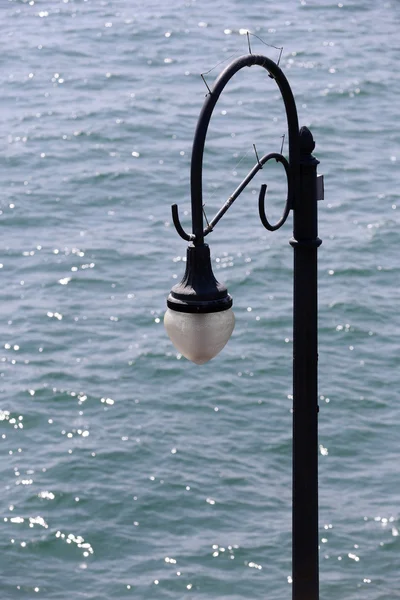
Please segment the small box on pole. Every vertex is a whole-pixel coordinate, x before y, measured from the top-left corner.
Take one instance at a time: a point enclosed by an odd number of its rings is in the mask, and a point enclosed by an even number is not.
[[[321,173],[320,175],[317,175],[317,200],[324,200],[324,177]]]

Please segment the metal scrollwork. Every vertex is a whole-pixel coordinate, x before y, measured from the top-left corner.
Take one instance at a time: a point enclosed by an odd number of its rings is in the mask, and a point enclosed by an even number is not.
[[[267,186],[262,184],[259,196],[259,211],[261,220],[265,228],[273,232],[280,228],[287,219],[290,209],[295,207],[296,199],[296,191],[299,181],[299,132],[297,112],[292,91],[283,73],[277,64],[265,56],[248,54],[235,60],[220,74],[205,101],[197,125],[192,150],[191,173],[192,234],[188,234],[181,225],[176,204],[172,205],[172,218],[177,232],[184,240],[192,242],[195,246],[204,244],[204,238],[213,230],[215,226],[235,200],[268,160],[274,159],[284,165],[288,184],[288,196],[282,217],[276,224],[271,225],[267,218],[264,205]],[[263,67],[275,81],[279,88],[284,102],[287,120],[289,137],[289,161],[282,154],[274,153],[263,156],[253,168],[205,228],[203,222],[202,173],[202,167],[205,141],[208,127],[214,108],[224,88],[230,79],[241,69],[257,65]]]
[[[176,230],[180,237],[187,241],[193,241],[195,237],[193,234],[188,234],[183,228],[180,222],[177,204],[173,204],[171,207],[172,215],[173,222]]]
[[[286,173],[288,188],[288,194],[283,214],[280,220],[276,224],[272,225],[267,218],[265,210],[265,199],[267,188],[267,184],[262,184],[259,195],[259,213],[261,221],[265,228],[270,231],[276,231],[284,224],[293,205],[292,190],[292,181],[289,163],[283,155],[275,153],[272,153],[260,159],[262,164],[266,164],[269,160],[274,159],[283,165]]]

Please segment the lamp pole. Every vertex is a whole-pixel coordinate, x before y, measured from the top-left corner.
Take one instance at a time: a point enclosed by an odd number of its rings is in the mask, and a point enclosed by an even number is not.
[[[268,220],[264,205],[267,186],[262,184],[259,196],[259,215],[264,226],[271,231],[281,228],[292,209],[294,221],[293,238],[289,241],[294,249],[293,352],[293,489],[292,504],[293,510],[292,537],[292,600],[319,600],[318,533],[318,413],[317,370],[317,250],[321,242],[317,234],[317,201],[320,194],[317,190],[317,161],[312,155],[315,145],[311,132],[304,126],[299,131],[297,111],[292,91],[284,74],[276,63],[264,56],[250,54],[236,59],[220,74],[205,101],[197,125],[193,144],[191,169],[192,233],[188,234],[180,223],[177,205],[172,206],[173,221],[179,235],[189,243],[186,270],[182,281],[173,288],[168,298],[165,325],[168,333],[179,350],[192,361],[202,364],[217,354],[227,342],[234,326],[232,299],[224,285],[217,281],[212,272],[209,248],[204,240],[236,199],[261,168],[270,160],[275,160],[283,165],[287,177],[288,195],[282,218],[273,226]],[[255,65],[262,66],[278,85],[285,105],[289,137],[289,160],[281,154],[271,153],[261,158],[205,228],[203,223],[202,168],[205,138],[212,113],[222,91],[230,79],[241,69]]]

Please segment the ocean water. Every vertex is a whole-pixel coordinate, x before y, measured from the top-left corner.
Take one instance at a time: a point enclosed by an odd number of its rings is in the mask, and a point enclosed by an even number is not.
[[[311,127],[325,180],[325,200],[319,204],[319,229],[323,244],[319,250],[320,536],[321,600],[392,600],[400,596],[400,450],[399,171],[399,44],[400,6],[395,0],[303,1],[176,0],[140,3],[134,0],[1,0],[0,104],[1,264],[0,344],[1,442],[0,599],[151,599],[280,600],[291,595],[291,393],[292,281],[291,217],[278,233],[264,231],[257,214],[259,184],[268,182],[270,218],[280,217],[286,188],[281,167],[270,165],[261,171],[209,237],[215,275],[230,287],[237,321],[233,337],[218,358],[199,368],[177,354],[163,329],[166,294],[183,274],[186,245],[171,225],[170,203],[178,202],[185,228],[190,228],[189,166],[192,138],[206,90],[200,75],[215,67],[206,77],[209,84],[232,58],[248,53],[246,29],[262,38],[251,37],[252,50],[276,60],[283,45],[281,65],[294,91],[301,124]],[[287,124],[278,90],[262,69],[254,68],[239,72],[225,90],[211,122],[204,165],[205,211],[210,218],[255,163],[253,143],[259,154],[279,151]]]

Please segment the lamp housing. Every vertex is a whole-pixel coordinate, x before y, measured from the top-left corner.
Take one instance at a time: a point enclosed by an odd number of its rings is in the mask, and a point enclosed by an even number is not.
[[[203,364],[218,354],[226,344],[234,328],[235,320],[232,308],[232,298],[223,284],[217,281],[212,271],[209,246],[205,244],[197,246],[190,244],[187,249],[187,257],[185,273],[181,282],[173,287],[167,301],[167,309],[164,319],[165,328],[171,340],[180,353],[196,364]]]
[[[167,301],[167,307],[178,312],[193,313],[210,313],[224,311],[232,307],[232,299],[225,286],[217,281],[213,273],[211,265],[210,250],[207,244],[197,246],[190,244],[187,249],[187,257],[185,273],[180,283],[173,287]]]

